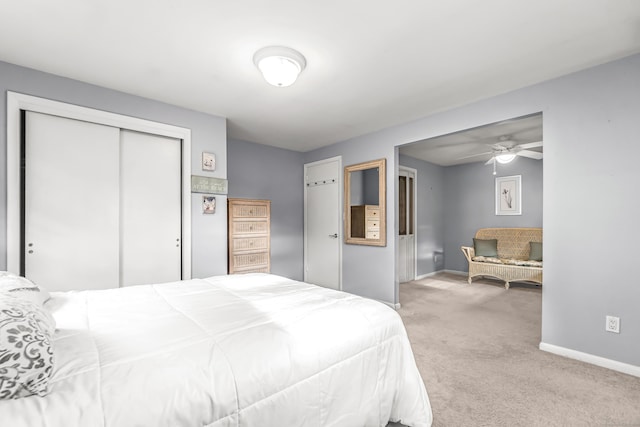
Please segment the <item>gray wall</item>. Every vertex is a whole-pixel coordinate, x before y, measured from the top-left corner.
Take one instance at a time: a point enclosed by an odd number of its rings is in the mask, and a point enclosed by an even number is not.
[[[0,62],[0,90],[4,98],[0,104],[0,146],[4,147],[0,151],[0,269],[6,269],[6,196],[7,192],[6,171],[6,90],[88,107],[192,129],[191,152],[192,173],[222,178],[227,178],[226,123],[224,118],[209,115],[150,100],[38,71]],[[220,209],[213,215],[202,215],[202,195],[192,194],[192,277],[203,277],[226,273],[226,209]],[[217,170],[213,172],[201,172],[201,151],[213,152],[217,159]],[[226,206],[226,196],[216,196],[219,206]]]
[[[446,213],[444,251],[445,249],[445,270],[468,271],[468,264],[459,246],[473,246],[472,239],[477,229],[488,227],[543,227],[543,161],[518,157],[510,163],[505,165],[497,164],[497,176],[492,175],[492,167],[479,162],[445,168],[445,192],[444,204]],[[495,216],[495,177],[521,175],[522,195],[522,215],[504,216]]]
[[[416,169],[416,200],[417,214],[415,221],[417,244],[416,260],[417,261],[417,277],[445,269],[444,259],[445,225],[448,218],[445,211],[445,198],[450,195],[445,190],[445,168],[437,165],[410,157],[401,155],[399,160],[400,165]]]
[[[303,153],[237,140],[229,139],[227,148],[228,152],[227,160],[229,185],[229,197],[264,199],[271,199],[271,273],[303,281],[304,179]]]
[[[398,302],[395,246],[397,190],[394,179],[398,163],[396,146],[529,114],[543,112],[545,149],[543,210],[545,275],[542,301],[542,342],[640,367],[640,287],[629,279],[630,267],[635,265],[637,238],[640,234],[640,204],[635,199],[640,170],[636,165],[640,150],[637,140],[640,111],[640,54],[624,59],[423,118],[339,143],[305,154],[305,163],[342,154],[344,165],[385,157],[388,165],[387,180],[387,247],[379,248],[350,245],[343,245],[343,288],[347,291],[391,302]],[[607,314],[621,317],[621,334],[604,332],[604,319]]]

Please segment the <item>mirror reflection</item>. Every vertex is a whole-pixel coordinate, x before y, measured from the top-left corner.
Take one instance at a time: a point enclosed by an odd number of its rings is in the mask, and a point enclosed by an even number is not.
[[[385,159],[372,161],[345,167],[345,243],[384,246],[386,245],[385,218],[385,196],[386,192],[385,183]]]

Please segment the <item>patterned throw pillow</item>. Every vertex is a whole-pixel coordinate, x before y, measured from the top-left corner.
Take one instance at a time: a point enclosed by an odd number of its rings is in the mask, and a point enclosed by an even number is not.
[[[23,277],[4,271],[0,271],[0,292],[9,292],[15,296],[25,299],[27,299],[41,306],[50,298],[50,295],[46,289],[38,286],[31,281]]]
[[[46,310],[32,301],[17,297],[5,292],[0,292],[0,399],[14,399],[31,395],[43,396],[47,393],[48,383],[53,371],[53,357],[52,338],[56,327],[51,314]]]

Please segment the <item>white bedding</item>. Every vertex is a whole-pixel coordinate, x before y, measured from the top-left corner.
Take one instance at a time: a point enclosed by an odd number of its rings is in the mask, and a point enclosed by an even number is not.
[[[268,274],[247,274],[99,291],[55,293],[47,304],[54,314],[58,327],[54,340],[54,371],[48,396],[0,401],[0,425],[13,427],[26,426],[239,426],[385,426],[389,420],[416,427],[432,425],[431,408],[401,320],[395,311],[381,303]]]

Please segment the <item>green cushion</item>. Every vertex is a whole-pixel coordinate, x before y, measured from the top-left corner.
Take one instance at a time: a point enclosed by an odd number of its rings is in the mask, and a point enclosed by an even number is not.
[[[486,240],[473,238],[474,244],[474,248],[475,256],[497,257],[497,239],[490,239]]]
[[[539,261],[543,261],[542,254],[542,242],[530,242],[530,253],[529,260]]]

